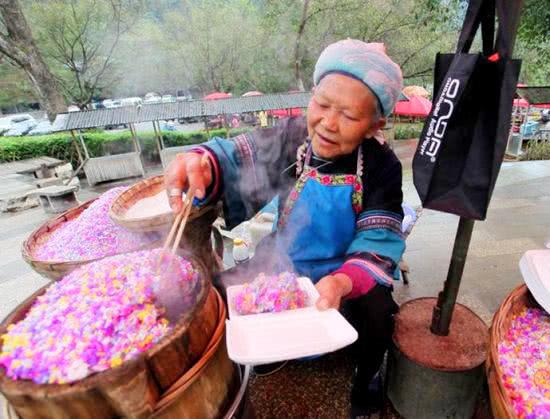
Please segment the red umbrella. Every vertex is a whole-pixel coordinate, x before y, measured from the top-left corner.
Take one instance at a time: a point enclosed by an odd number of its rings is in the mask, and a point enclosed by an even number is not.
[[[267,111],[269,115],[279,118],[283,118],[293,116],[299,116],[303,115],[303,112],[301,108],[291,108],[289,109],[278,109]],[[304,93],[300,90],[289,90],[288,93]]]
[[[301,116],[303,113],[301,109],[299,108],[292,108],[290,109],[281,109],[271,110],[267,111],[268,114],[274,116],[274,117],[283,118],[291,116]]]
[[[523,107],[525,108],[529,107],[529,105],[528,101],[522,98],[515,98],[513,102],[513,106],[519,107]]]
[[[408,101],[398,101],[396,105],[394,110],[394,114],[399,115],[411,116],[424,117],[428,116],[431,109],[432,105],[431,101],[423,97],[419,96],[410,96]]]
[[[230,98],[233,96],[229,93],[218,92],[214,92],[212,93],[207,95],[203,97],[203,100],[214,100]]]

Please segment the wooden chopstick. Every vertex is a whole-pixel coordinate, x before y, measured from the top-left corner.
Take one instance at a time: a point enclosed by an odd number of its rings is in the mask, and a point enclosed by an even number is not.
[[[178,213],[174,219],[171,229],[165,241],[163,246],[163,250],[167,250],[170,246],[170,244],[176,231],[178,226],[183,218],[185,206],[182,206],[182,210]]]
[[[171,253],[175,254],[180,241],[193,205],[193,197],[187,197],[186,195],[187,204],[182,211],[183,217],[180,223],[178,231],[175,239],[172,246]]]
[[[182,209],[176,216],[174,220],[169,233],[165,241],[161,252],[158,259],[157,268],[157,273],[160,269],[162,264],[162,259],[167,250],[172,246],[170,252],[173,254],[175,254],[180,241],[184,231],[186,223],[191,211],[193,203],[193,198],[189,199],[186,194],[186,196],[183,201]],[[175,239],[173,242],[174,236],[175,234]]]
[[[164,243],[163,250],[160,255],[158,267],[160,267],[162,256],[171,245],[171,253],[175,254],[180,241],[193,205],[195,193],[190,193],[191,188],[189,188],[183,200],[182,210],[177,214],[175,218],[169,233]],[[200,165],[203,166],[208,163],[208,158],[206,154],[202,154]],[[172,242],[175,234],[175,240]]]

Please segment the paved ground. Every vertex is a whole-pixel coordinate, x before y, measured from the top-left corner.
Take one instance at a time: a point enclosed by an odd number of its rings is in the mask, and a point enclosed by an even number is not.
[[[486,221],[476,223],[461,287],[459,300],[469,306],[488,323],[500,303],[511,290],[522,281],[518,267],[519,258],[526,250],[543,247],[546,240],[550,238],[550,161],[504,163],[500,174]],[[436,296],[441,289],[445,278],[458,220],[456,216],[424,210],[407,243],[405,258],[411,269],[409,286],[397,285],[395,295],[399,302],[422,296]],[[20,257],[21,244],[31,231],[49,218],[37,208],[14,214],[0,214],[0,297],[0,319],[4,318],[10,311],[40,286],[46,284],[46,280],[33,272]],[[330,410],[346,403],[346,386],[341,381],[335,382],[333,376],[335,370],[347,375],[350,369],[344,363],[335,364],[330,359],[322,364],[306,366],[294,365],[287,369],[285,382],[298,392],[307,391],[316,395],[308,400],[325,406],[311,406],[311,417],[326,417],[318,412]],[[281,404],[277,405],[277,380],[254,378],[251,384],[257,391],[252,395],[261,406],[260,417],[274,417],[274,412],[281,412]],[[398,142],[397,153],[403,162],[405,201],[414,206],[420,204],[412,183],[410,159],[414,150],[414,142]],[[83,201],[113,185],[108,185],[97,189],[79,192],[79,198]],[[314,386],[321,386],[324,390],[319,393]],[[313,375],[312,382],[303,381]],[[266,396],[258,396],[260,389]],[[345,418],[345,412],[341,411],[341,416]]]

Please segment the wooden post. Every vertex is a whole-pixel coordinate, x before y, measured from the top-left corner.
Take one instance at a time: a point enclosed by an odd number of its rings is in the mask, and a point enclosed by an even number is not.
[[[141,147],[138,140],[134,124],[133,123],[129,123],[129,126],[132,137],[134,143],[135,151],[139,153],[141,153]]]
[[[89,151],[88,150],[83,138],[82,134],[80,130],[78,130],[78,135],[85,154],[86,160],[90,159]]]
[[[159,150],[159,154],[161,150],[165,148],[165,145],[163,139],[162,134],[160,130],[160,126],[158,121],[152,121],[156,138],[157,138],[157,142]]]
[[[207,140],[211,139],[210,138],[210,134],[208,126],[207,118],[205,115],[204,120],[205,129],[207,133]]]
[[[443,291],[439,293],[436,306],[433,311],[431,330],[432,333],[439,336],[447,336],[449,333],[449,329],[460,285],[465,264],[474,224],[474,220],[464,218],[460,217],[447,278],[445,282]]]
[[[85,161],[82,155],[78,141],[76,138],[76,135],[73,129],[69,132],[71,133],[72,140],[76,149],[80,164],[82,165],[84,162]]]
[[[75,169],[73,173],[73,177],[76,177],[81,170],[82,170],[88,159],[83,157],[81,152],[79,143],[76,137],[75,131],[71,129],[70,133],[71,133],[72,140],[77,151],[78,156],[79,160],[79,166]]]

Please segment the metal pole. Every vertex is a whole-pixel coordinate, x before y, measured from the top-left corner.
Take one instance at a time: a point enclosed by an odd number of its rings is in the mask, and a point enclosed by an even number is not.
[[[475,221],[473,220],[460,217],[456,235],[450,264],[443,291],[439,293],[436,307],[434,307],[431,328],[431,332],[436,335],[443,336],[447,336],[449,332],[449,327],[451,322],[454,309],[466,260],[468,250]]]

